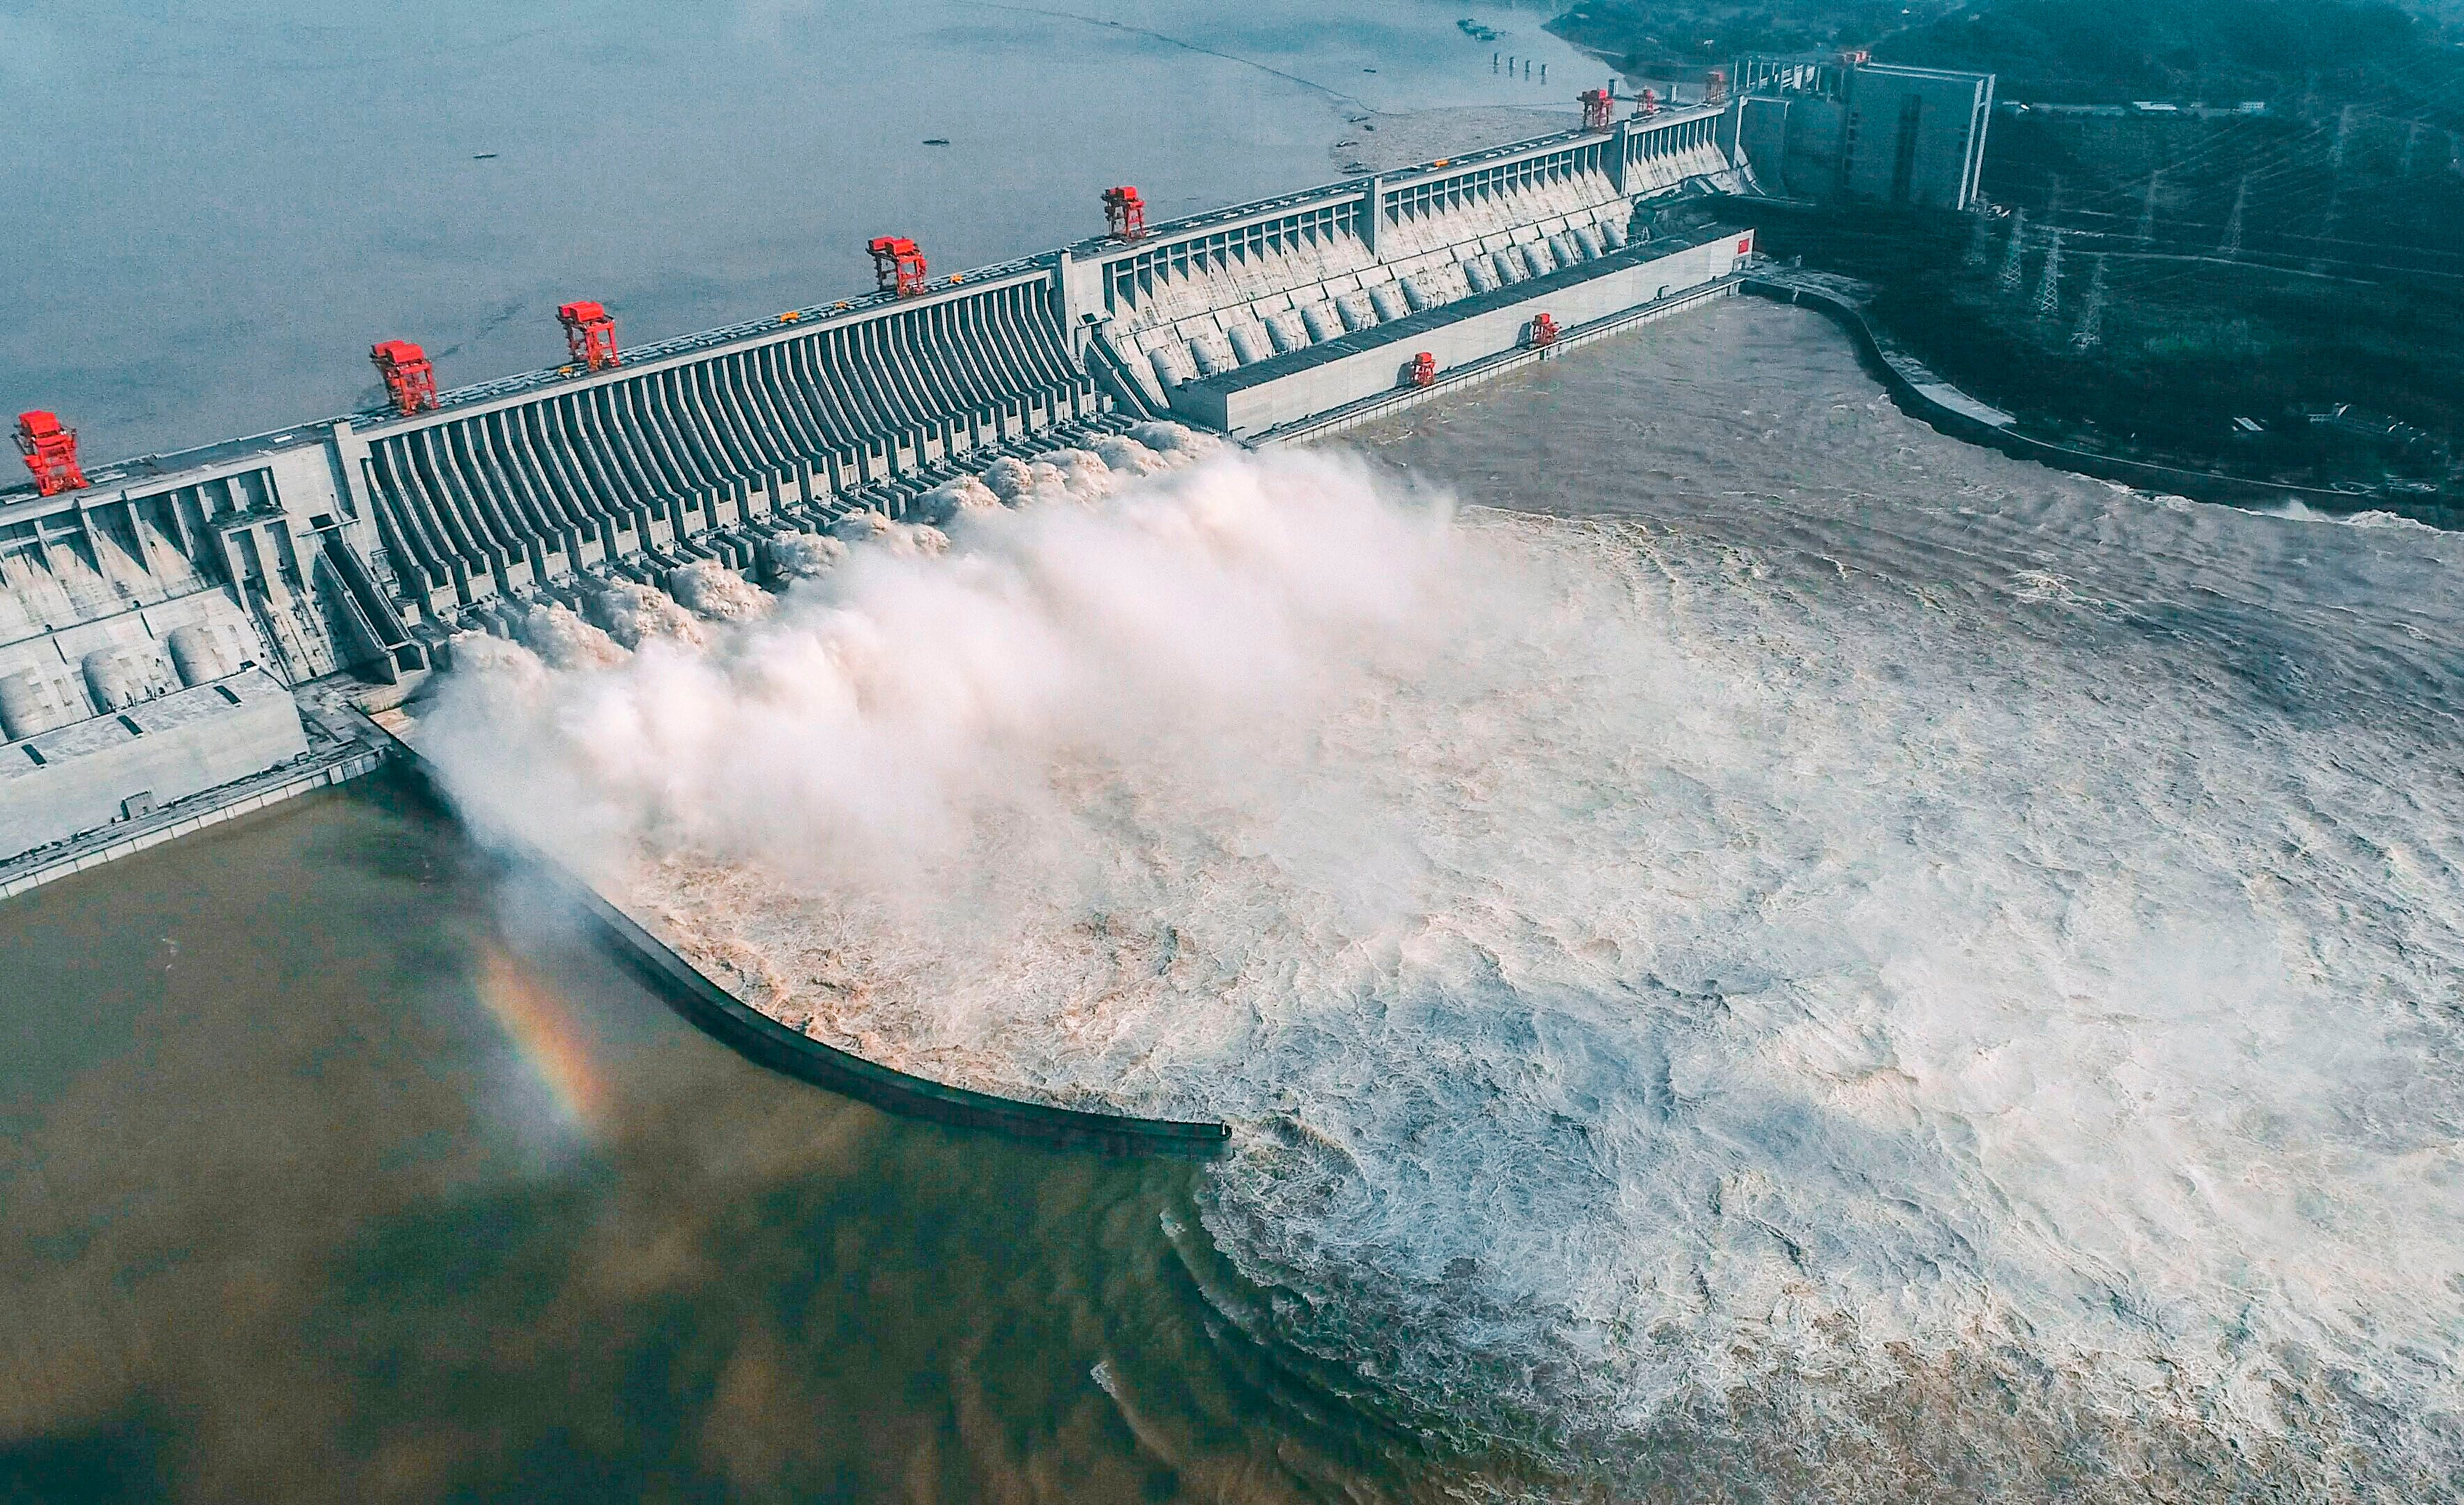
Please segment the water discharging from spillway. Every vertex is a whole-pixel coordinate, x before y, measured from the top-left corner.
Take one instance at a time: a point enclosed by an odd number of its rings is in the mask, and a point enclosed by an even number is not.
[[[1908,439],[1869,393],[1735,415],[1736,393],[1606,357],[1580,396],[1545,384],[1487,398],[1477,432],[1376,434],[1482,503],[1343,455],[1231,456],[954,507],[946,553],[861,542],[763,613],[561,672],[507,653],[430,722],[458,800],[567,856],[745,997],[820,1037],[935,1077],[1051,1100],[1229,1120],[1236,1143],[1170,1233],[1236,1344],[1349,1406],[1478,1453],[1503,1449],[1573,1487],[1791,1480],[1846,1497],[1963,1486],[2164,1495],[2451,1482],[2464,1463],[2464,1120],[2456,543],[2438,536],[2174,505]],[[1794,316],[1751,310],[1665,336],[1675,359],[1804,340]],[[1533,459],[1590,448],[1594,469],[1548,477]],[[1596,489],[1624,506],[1590,517],[1560,515]],[[1097,1376],[1138,1428],[1133,1383]]]

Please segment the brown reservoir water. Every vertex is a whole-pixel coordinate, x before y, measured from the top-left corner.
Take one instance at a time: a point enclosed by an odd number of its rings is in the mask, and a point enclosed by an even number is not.
[[[384,779],[39,892],[0,913],[8,1073],[0,1111],[0,1498],[1173,1498],[1209,1481],[1286,1478],[1278,1438],[1321,1430],[1309,1472],[1396,1476],[1388,1441],[1346,1426],[1314,1428],[1284,1383],[1225,1353],[1164,1218],[1190,1196],[1191,1167],[1064,1153],[903,1121],[752,1067],[686,1026],[523,877],[502,872],[418,792]]]

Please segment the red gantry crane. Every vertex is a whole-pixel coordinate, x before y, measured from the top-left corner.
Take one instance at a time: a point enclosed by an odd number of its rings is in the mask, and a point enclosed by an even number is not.
[[[1617,95],[1614,80],[1609,86],[1578,93],[1577,101],[1582,110],[1582,130],[1602,133],[1613,128],[1614,106],[1620,101],[1634,103],[1636,118],[1650,118],[1660,113],[1661,103],[1655,90],[1645,86],[1635,96]]]
[[[1146,234],[1145,207],[1138,189],[1131,185],[1105,188],[1102,198],[1111,233],[1121,241],[1140,240]]]
[[[394,339],[373,345],[370,354],[393,406],[405,416],[437,408],[438,400],[432,365],[418,343]]]
[[[32,409],[18,415],[14,440],[32,474],[38,494],[46,498],[87,487],[89,483],[78,463],[77,432],[63,426],[55,412]]]
[[[615,322],[600,302],[583,300],[560,305],[558,316],[565,331],[573,362],[594,371],[617,366],[621,360],[615,333]]]
[[[868,250],[874,262],[880,291],[893,291],[899,297],[914,296],[924,292],[928,264],[913,239],[902,236],[881,236],[869,241]]]

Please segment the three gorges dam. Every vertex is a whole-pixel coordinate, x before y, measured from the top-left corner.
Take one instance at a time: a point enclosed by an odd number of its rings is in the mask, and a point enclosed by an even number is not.
[[[1716,218],[1721,195],[1839,193],[1965,209],[1974,192],[1991,79],[1852,63],[1779,66],[1749,59],[1689,106],[1588,91],[1581,129],[1153,225],[1135,188],[1104,193],[1105,234],[1001,265],[938,275],[910,238],[873,239],[878,289],[704,332],[627,348],[606,308],[578,300],[559,310],[570,360],[551,368],[451,387],[407,337],[373,345],[385,406],[175,454],[102,463],[77,454],[72,416],[29,409],[15,428],[33,482],[0,494],[0,896],[374,766],[386,749],[363,714],[401,703],[473,632],[517,637],[534,607],[559,604],[596,624],[714,564],[775,587],[800,545],[859,513],[930,521],[928,492],[986,466],[1168,421],[1258,446],[1314,436],[1739,290],[1754,239]]]

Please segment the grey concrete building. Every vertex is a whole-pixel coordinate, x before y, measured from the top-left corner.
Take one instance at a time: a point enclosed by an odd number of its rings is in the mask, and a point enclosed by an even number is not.
[[[287,687],[259,668],[239,673],[0,744],[0,854],[14,854],[150,813],[158,808],[263,771],[309,752],[300,714]]]
[[[1749,57],[1737,62],[1739,149],[1763,190],[1800,198],[1968,210],[1977,197],[1993,99],[1994,76],[1851,61]]]

